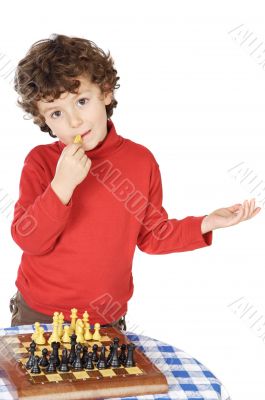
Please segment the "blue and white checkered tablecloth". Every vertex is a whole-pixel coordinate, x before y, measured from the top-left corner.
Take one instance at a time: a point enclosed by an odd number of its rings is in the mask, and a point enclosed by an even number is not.
[[[231,400],[225,388],[222,384],[204,365],[181,350],[177,348],[146,336],[140,335],[127,331],[125,333],[129,340],[134,342],[138,347],[142,351],[146,354],[159,369],[163,372],[167,379],[169,386],[169,392],[164,395],[149,395],[134,397],[127,397],[122,400],[164,400],[168,399],[181,400]],[[14,399],[14,395],[11,394],[11,388],[0,371],[0,400],[5,400]],[[0,335],[27,333],[33,332],[33,325],[28,325],[2,329],[0,331]],[[47,332],[52,330],[52,325],[41,324]],[[115,400],[119,400],[117,397]]]

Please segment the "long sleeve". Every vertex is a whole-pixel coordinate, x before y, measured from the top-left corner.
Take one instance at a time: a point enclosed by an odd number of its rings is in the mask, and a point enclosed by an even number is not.
[[[212,231],[202,235],[201,230],[201,223],[204,216],[195,217],[189,216],[181,220],[173,219],[168,219],[168,215],[162,204],[163,197],[161,176],[158,163],[153,159],[150,181],[150,186],[148,204],[144,211],[140,231],[137,240],[137,245],[140,250],[149,254],[162,254],[188,251],[208,246],[212,244]]]
[[[56,244],[56,241],[64,229],[72,207],[72,200],[65,206],[55,193],[45,175],[44,169],[39,162],[31,155],[32,151],[28,155],[25,160],[20,179],[19,190],[19,198],[14,207],[14,217],[11,226],[11,234],[13,239],[24,252],[30,255],[42,255],[51,251]]]

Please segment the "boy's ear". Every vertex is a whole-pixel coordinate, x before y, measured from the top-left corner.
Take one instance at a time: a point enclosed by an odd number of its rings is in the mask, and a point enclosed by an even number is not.
[[[107,92],[109,93],[105,93],[104,96],[104,101],[105,105],[108,105],[112,102],[113,98],[113,92]]]

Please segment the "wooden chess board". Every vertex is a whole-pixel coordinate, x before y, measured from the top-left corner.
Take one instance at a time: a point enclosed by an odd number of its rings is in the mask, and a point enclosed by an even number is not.
[[[71,400],[134,396],[148,394],[159,394],[166,393],[168,389],[166,378],[156,366],[151,362],[149,358],[136,347],[134,354],[135,366],[128,368],[123,367],[115,368],[100,369],[76,371],[72,369],[68,372],[63,372],[47,373],[43,367],[40,374],[34,374],[25,368],[29,355],[28,351],[31,341],[31,334],[17,334],[19,335],[4,336],[0,338],[1,358],[1,369],[5,370],[10,383],[14,389],[14,398],[29,400],[41,399],[50,400],[56,399]],[[120,338],[120,344],[128,344],[129,342],[125,335],[114,328],[101,328],[100,332],[102,337],[100,342],[91,340],[83,343],[88,347],[88,351],[92,351],[92,346],[97,343],[99,352],[103,343],[106,347],[106,357],[109,353],[109,346],[115,336]],[[42,356],[42,348],[46,348],[50,353],[52,349],[48,342],[47,345],[37,345],[35,355]],[[70,344],[61,344],[59,351],[60,357],[64,348],[70,349]],[[49,339],[50,333],[44,333],[45,338]]]

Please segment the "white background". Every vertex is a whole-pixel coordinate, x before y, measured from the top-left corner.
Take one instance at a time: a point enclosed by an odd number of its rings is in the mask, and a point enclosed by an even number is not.
[[[9,298],[15,291],[14,283],[22,252],[12,239],[10,233],[13,209],[4,210],[4,203],[17,201],[20,175],[25,156],[36,145],[55,141],[31,122],[23,119],[23,111],[16,106],[16,95],[12,83],[13,76],[12,69],[35,41],[48,37],[53,33],[79,36],[92,40],[105,51],[110,50],[120,77],[120,87],[115,94],[119,103],[112,118],[119,134],[148,147],[154,154],[160,166],[163,181],[164,205],[170,218],[181,219],[189,215],[197,216],[207,214],[220,207],[226,207],[253,197],[262,199],[263,183],[253,192],[254,185],[241,180],[244,171],[235,173],[235,166],[240,163],[256,177],[255,182],[265,181],[264,150],[264,111],[265,73],[263,48],[251,53],[265,38],[264,15],[261,2],[221,1],[185,1],[142,2],[98,1],[52,2],[46,0],[43,4],[6,1],[1,6],[0,45],[0,99],[1,121],[0,176],[0,272],[0,327],[6,327],[10,325]],[[157,256],[145,254],[136,249],[133,266],[135,289],[134,295],[129,304],[128,329],[171,344],[192,355],[209,368],[222,382],[234,400],[264,399],[265,316],[264,278],[264,207],[261,201],[262,210],[256,218],[233,227],[214,231],[212,246],[194,251]],[[239,25],[253,35],[252,47],[243,44],[236,29]],[[246,304],[252,312],[243,312]],[[238,307],[240,297],[244,306]]]

